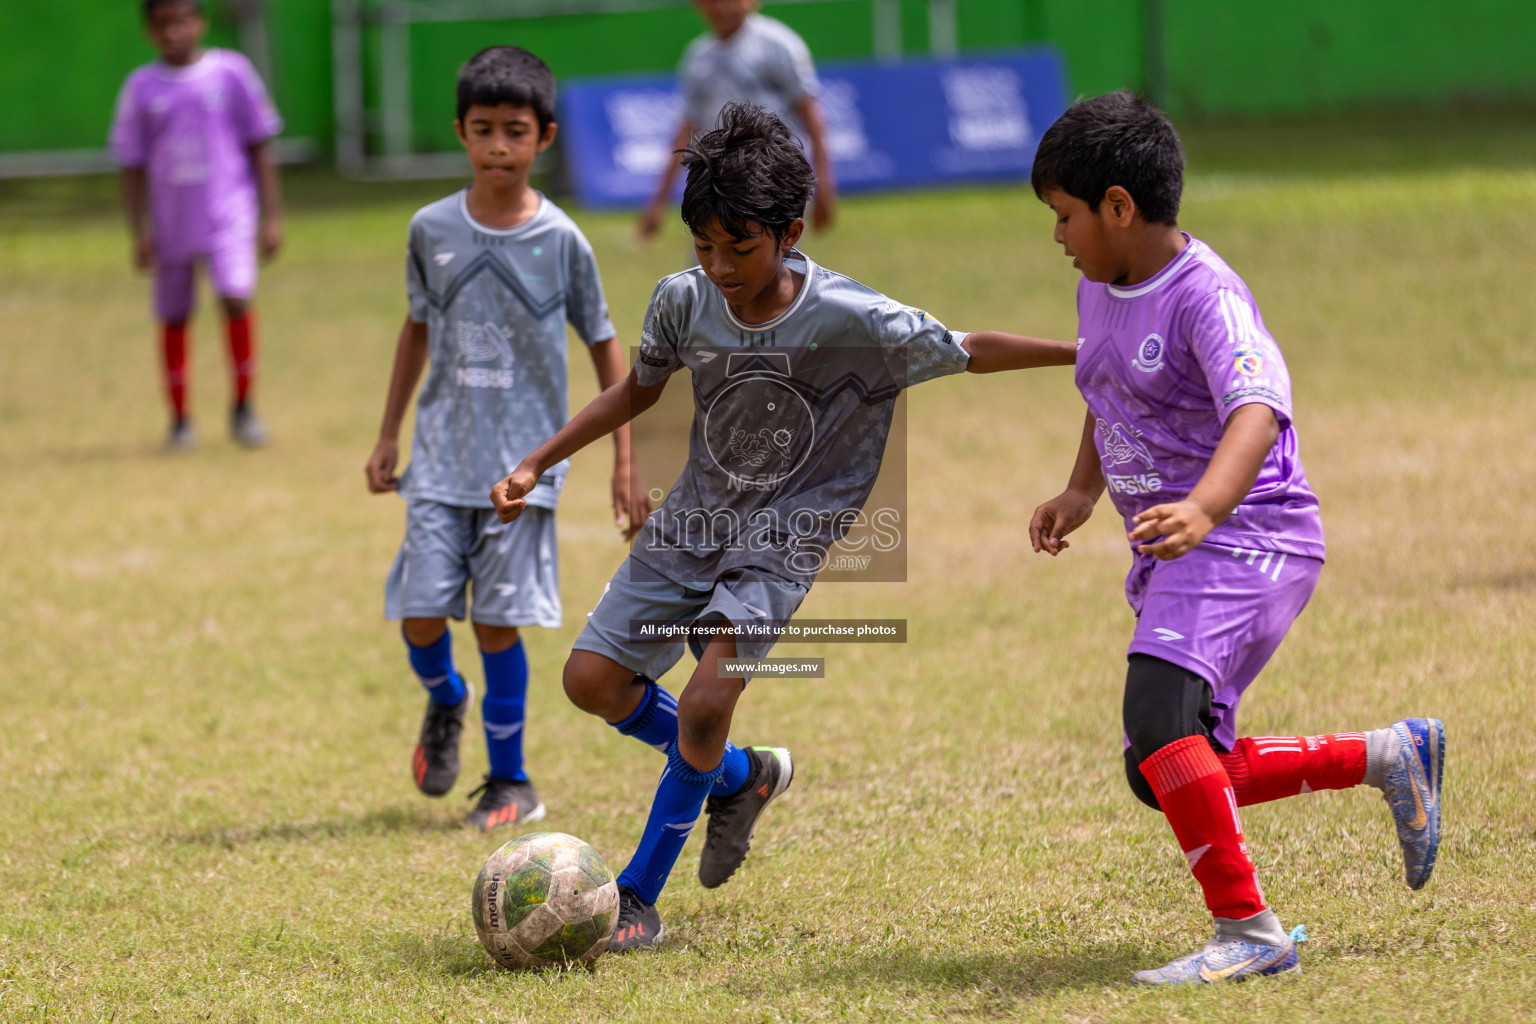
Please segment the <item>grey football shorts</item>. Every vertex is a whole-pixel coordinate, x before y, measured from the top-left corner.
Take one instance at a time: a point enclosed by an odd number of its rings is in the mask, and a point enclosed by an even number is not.
[[[641,623],[686,623],[724,619],[739,625],[760,621],[782,623],[791,619],[809,590],[800,584],[761,578],[745,579],[731,573],[719,581],[683,584],[657,579],[654,570],[634,565],[632,557],[619,567],[572,647],[600,654],[637,673],[657,681],[682,658],[686,644],[697,659],[703,652],[699,638],[645,639],[637,634]],[[757,639],[737,638],[737,657],[761,658],[775,645],[776,638]]]
[[[449,505],[427,500],[408,501],[405,537],[385,584],[385,618],[465,618],[467,589],[473,587],[472,621],[493,626],[559,628],[562,613],[558,580],[558,561],[554,511],[530,506],[511,524],[501,524],[494,510]]]

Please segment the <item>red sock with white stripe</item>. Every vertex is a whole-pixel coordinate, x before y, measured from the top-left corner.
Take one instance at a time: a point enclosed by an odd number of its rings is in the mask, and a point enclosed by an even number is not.
[[[1247,806],[1323,789],[1347,789],[1359,785],[1365,778],[1367,763],[1367,738],[1365,732],[1314,736],[1239,738],[1231,753],[1216,755],[1226,771],[1239,806]]]
[[[1140,769],[1152,788],[1197,881],[1201,884],[1208,909],[1217,918],[1247,919],[1267,908],[1244,840],[1235,797],[1226,771],[1205,736],[1190,736],[1163,747],[1142,762]]]
[[[249,310],[241,315],[227,318],[227,328],[234,379],[234,404],[239,408],[246,404],[256,371],[256,345],[254,333],[254,312]]]
[[[168,396],[176,422],[181,423],[186,419],[186,323],[167,323],[163,324],[162,339],[163,370]]]

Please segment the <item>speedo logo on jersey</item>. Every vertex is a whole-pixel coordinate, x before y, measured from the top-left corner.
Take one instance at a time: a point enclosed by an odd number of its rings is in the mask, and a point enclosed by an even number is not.
[[[513,357],[511,343],[512,329],[489,322],[478,323],[459,321],[455,323],[455,346],[459,364],[454,371],[455,382],[458,386],[472,388],[510,389],[514,386]],[[491,363],[496,365],[488,366],[463,365],[472,363]]]
[[[1133,428],[1120,423],[1110,424],[1104,418],[1096,418],[1095,437],[1101,452],[1102,467],[1107,486],[1112,491],[1123,494],[1140,495],[1156,493],[1162,489],[1163,482],[1148,448],[1140,439],[1141,434]],[[1128,466],[1135,471],[1128,473],[1115,473],[1110,470],[1120,466]]]

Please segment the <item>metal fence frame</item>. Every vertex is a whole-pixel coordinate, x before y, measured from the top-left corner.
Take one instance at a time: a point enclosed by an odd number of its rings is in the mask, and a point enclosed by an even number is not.
[[[690,8],[690,0],[380,0],[331,0],[336,169],[346,176],[360,179],[452,176],[463,172],[462,153],[413,153],[410,66],[410,29],[413,24],[508,20]],[[869,0],[876,58],[885,61],[899,61],[902,52],[900,0]],[[957,0],[927,0],[930,50],[937,57],[957,54]],[[381,59],[377,71],[378,110],[368,109],[363,63],[364,33],[374,26],[380,34]],[[828,4],[847,0],[771,0],[777,4]],[[370,153],[370,136],[378,136],[382,153]]]

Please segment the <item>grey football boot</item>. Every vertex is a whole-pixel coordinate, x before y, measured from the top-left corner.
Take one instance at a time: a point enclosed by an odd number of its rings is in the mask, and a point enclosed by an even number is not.
[[[163,451],[169,454],[183,453],[191,450],[195,447],[196,439],[195,431],[189,418],[173,422],[171,426],[162,447]]]
[[[265,446],[269,440],[269,435],[265,426],[249,405],[240,405],[233,409],[231,415],[231,435],[236,442],[244,447],[253,449]]]
[[[460,770],[459,746],[466,714],[474,698],[473,687],[465,681],[466,694],[464,700],[452,706],[438,704],[429,698],[412,764],[413,777],[419,790],[428,796],[443,796],[453,788]]]
[[[664,928],[654,904],[644,903],[628,886],[618,886],[619,898],[618,920],[614,934],[607,949],[607,953],[625,953],[660,945],[664,935]]]
[[[790,751],[784,747],[747,747],[751,768],[746,783],[736,793],[726,796],[710,795],[705,803],[708,819],[705,844],[699,861],[699,878],[702,886],[712,889],[725,883],[747,856],[756,822],[767,805],[787,790],[793,778],[794,768]]]
[[[481,785],[468,794],[469,798],[480,797],[478,803],[466,818],[466,824],[488,831],[503,825],[523,824],[535,822],[546,818],[546,808],[530,780],[513,780],[486,775]]]

